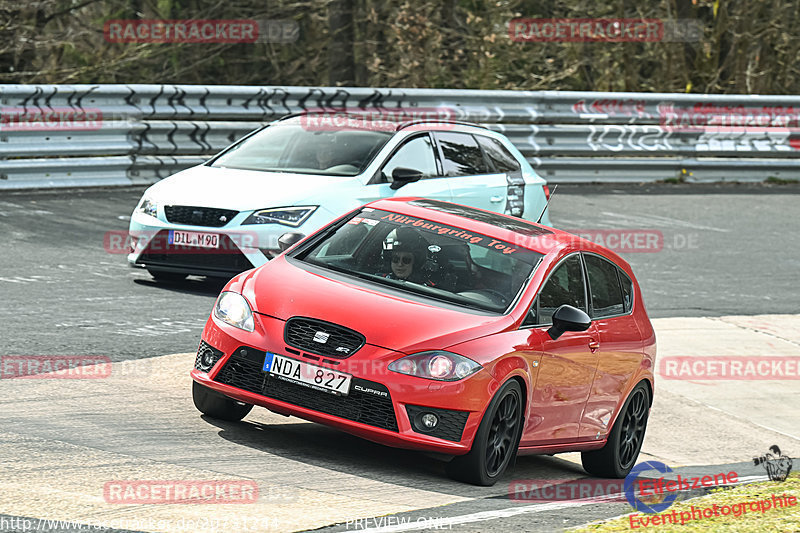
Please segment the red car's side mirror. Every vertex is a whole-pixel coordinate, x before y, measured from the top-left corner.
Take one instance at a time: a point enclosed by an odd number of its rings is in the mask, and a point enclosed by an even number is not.
[[[591,318],[583,311],[572,306],[564,304],[557,308],[552,317],[553,325],[548,330],[549,336],[554,340],[559,338],[565,331],[585,331],[591,326]]]

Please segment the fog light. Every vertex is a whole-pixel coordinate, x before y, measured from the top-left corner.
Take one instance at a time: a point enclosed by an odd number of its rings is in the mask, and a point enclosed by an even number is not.
[[[195,368],[204,372],[209,372],[220,359],[222,357],[223,353],[204,342],[201,342],[198,351],[195,362]]]
[[[438,417],[431,413],[425,413],[421,418],[422,425],[427,429],[433,429],[437,425],[438,421]]]
[[[210,350],[205,350],[201,357],[201,365],[204,370],[210,370],[213,366],[215,362],[215,358],[213,352]]]

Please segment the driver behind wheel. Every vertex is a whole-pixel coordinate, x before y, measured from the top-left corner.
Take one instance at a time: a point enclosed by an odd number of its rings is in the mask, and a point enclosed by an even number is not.
[[[383,276],[389,279],[404,280],[420,284],[433,285],[422,270],[427,258],[427,242],[417,231],[409,228],[398,228],[395,232],[395,238],[388,243],[384,252],[390,261],[391,272]]]
[[[319,169],[324,170],[334,166],[336,159],[336,145],[332,142],[328,142],[321,144],[315,153],[316,162]]]

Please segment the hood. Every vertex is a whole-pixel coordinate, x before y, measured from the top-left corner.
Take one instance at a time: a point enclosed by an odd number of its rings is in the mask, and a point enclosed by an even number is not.
[[[201,165],[177,173],[157,183],[148,189],[146,194],[158,203],[169,205],[185,205],[211,207],[245,211],[263,208],[296,205],[301,204],[306,199],[319,194],[321,189],[332,187],[339,187],[357,178],[349,177],[254,171],[212,167]]]
[[[399,292],[383,291],[328,278],[295,266],[282,256],[253,271],[243,285],[243,294],[255,307],[254,311],[283,320],[296,316],[315,318],[347,327],[364,335],[368,344],[406,353],[411,353],[431,349],[443,349],[455,344],[501,331],[514,323],[511,316],[481,315],[408,300]]]

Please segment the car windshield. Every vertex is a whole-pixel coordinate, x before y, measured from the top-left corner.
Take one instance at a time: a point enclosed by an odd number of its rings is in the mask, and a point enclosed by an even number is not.
[[[542,254],[522,248],[511,243],[459,228],[428,220],[365,207],[345,223],[309,247],[289,255],[306,262],[383,285],[459,305],[486,311],[503,312],[508,310],[540,261]]]
[[[233,168],[237,169],[342,176],[355,176],[363,171],[375,155],[391,136],[391,132],[363,130],[337,130],[330,128],[311,127],[303,123],[289,123],[279,122],[269,126],[228,150],[210,164],[214,167]]]

